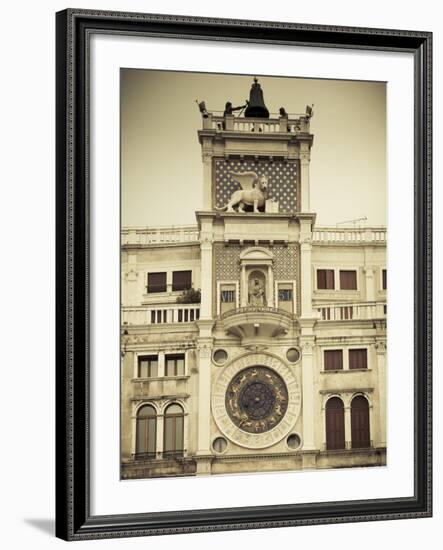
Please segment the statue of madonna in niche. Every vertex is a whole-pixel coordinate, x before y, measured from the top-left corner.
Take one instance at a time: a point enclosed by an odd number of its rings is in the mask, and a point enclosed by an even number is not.
[[[262,272],[255,271],[250,274],[249,279],[249,305],[256,307],[261,307],[265,306],[265,278]]]

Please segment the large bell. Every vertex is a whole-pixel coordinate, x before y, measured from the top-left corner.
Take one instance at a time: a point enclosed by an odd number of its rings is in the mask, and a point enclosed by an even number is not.
[[[269,112],[265,105],[264,101],[263,92],[257,78],[255,76],[254,82],[251,87],[249,103],[245,111],[244,116],[254,118],[269,118]]]

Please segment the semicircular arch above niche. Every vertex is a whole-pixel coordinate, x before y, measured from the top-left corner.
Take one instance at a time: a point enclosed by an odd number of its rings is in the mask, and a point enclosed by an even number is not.
[[[274,256],[272,252],[268,249],[264,247],[251,247],[241,252],[240,257],[240,261],[262,261],[264,260],[268,262],[273,260]]]

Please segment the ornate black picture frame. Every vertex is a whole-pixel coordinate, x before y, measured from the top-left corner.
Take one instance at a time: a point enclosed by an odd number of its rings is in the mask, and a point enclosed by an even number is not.
[[[431,333],[432,326],[431,223],[431,146],[432,34],[428,32],[326,26],[273,22],[199,18],[195,17],[69,9],[56,14],[57,121],[56,126],[56,232],[57,273],[56,280],[56,391],[56,536],[66,540],[74,540],[227,530],[428,517],[432,514]],[[90,439],[89,422],[90,406],[89,387],[90,375],[89,288],[90,266],[89,236],[90,196],[89,104],[90,38],[96,33],[112,35],[174,37],[195,40],[216,40],[346,49],[408,52],[414,55],[415,108],[414,157],[415,200],[414,207],[415,240],[414,259],[414,362],[415,376],[414,495],[409,497],[303,504],[268,505],[264,502],[252,507],[132,514],[122,513],[110,516],[92,516],[90,510]]]

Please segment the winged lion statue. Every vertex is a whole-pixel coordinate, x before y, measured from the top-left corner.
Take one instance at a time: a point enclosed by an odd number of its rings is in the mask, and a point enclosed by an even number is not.
[[[230,176],[240,185],[241,189],[237,190],[233,192],[230,199],[227,204],[220,208],[215,207],[216,210],[221,211],[234,212],[234,206],[237,206],[239,212],[245,212],[244,208],[246,204],[253,206],[253,212],[259,212],[258,208],[264,206],[267,197],[268,179],[266,175],[259,176],[255,171],[246,171],[244,172],[229,172]]]

